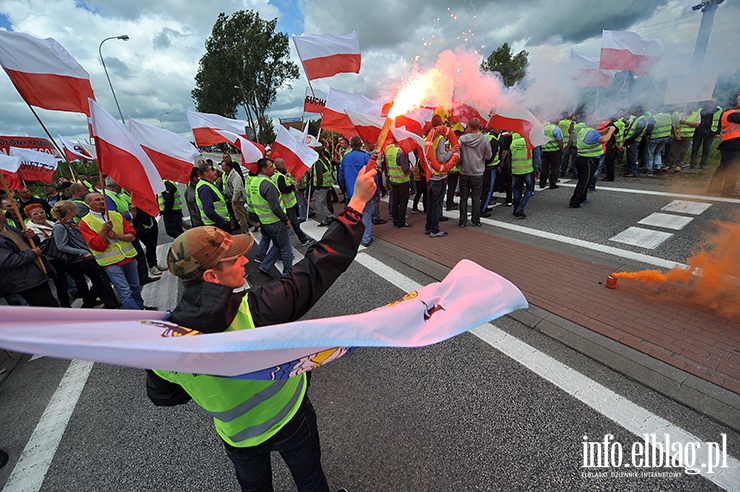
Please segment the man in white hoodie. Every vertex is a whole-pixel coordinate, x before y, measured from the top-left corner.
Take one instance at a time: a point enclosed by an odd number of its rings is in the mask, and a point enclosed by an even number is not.
[[[472,225],[480,228],[480,207],[481,193],[485,168],[485,161],[492,157],[492,149],[487,138],[479,132],[480,122],[479,118],[474,118],[469,121],[465,133],[459,139],[461,157],[459,166],[460,178],[459,187],[460,185],[459,227],[465,227],[467,223],[468,196],[472,196]]]

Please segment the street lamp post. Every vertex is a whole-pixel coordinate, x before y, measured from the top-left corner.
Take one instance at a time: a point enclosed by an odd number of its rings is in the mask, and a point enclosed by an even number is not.
[[[163,128],[162,117],[162,116],[166,114],[171,114],[169,113],[171,112],[168,111],[164,112],[159,115],[159,119],[161,128]]]
[[[124,34],[124,35],[115,36],[106,38],[102,40],[99,46],[99,55],[110,87],[122,122],[125,126],[125,121],[119,104],[108,73],[102,54],[102,46],[105,41],[112,39],[119,39],[125,41],[129,40],[129,36]]]

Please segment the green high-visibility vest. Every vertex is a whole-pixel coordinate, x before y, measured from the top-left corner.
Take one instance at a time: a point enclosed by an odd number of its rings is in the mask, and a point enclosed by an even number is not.
[[[546,123],[543,128],[544,132],[544,135],[550,139],[547,143],[541,146],[541,152],[555,152],[560,150],[560,146],[558,141],[554,138],[553,131],[556,127],[556,125],[550,123]]]
[[[568,119],[563,119],[558,122],[557,126],[560,128],[563,135],[563,143],[566,147],[570,141],[570,125],[572,120]]]
[[[528,158],[526,143],[525,139],[519,135],[514,136],[510,145],[511,159],[511,171],[512,175],[521,175],[530,173],[535,171],[534,170],[531,154]]]
[[[251,447],[259,445],[273,436],[283,428],[297,412],[306,394],[307,382],[305,373],[285,379],[272,380],[249,380],[179,372],[155,370],[156,374],[166,380],[180,385],[200,407],[213,417],[216,431],[223,440],[234,447]],[[234,331],[254,328],[254,323],[248,307],[248,294],[243,299],[236,316],[225,331]]]
[[[254,212],[258,217],[262,224],[268,224],[275,223],[281,220],[278,216],[274,214],[268,201],[263,197],[259,191],[261,183],[264,181],[268,182],[277,189],[275,183],[265,176],[258,175],[249,179],[249,185],[248,190],[249,202]],[[285,212],[285,206],[281,199],[280,204]],[[278,189],[278,194],[280,193]]]
[[[577,135],[577,152],[578,156],[585,157],[600,157],[603,153],[603,148],[601,143],[587,144],[585,142],[585,138],[589,131],[593,129],[583,126]]]
[[[391,143],[385,150],[385,155],[388,171],[388,177],[391,183],[398,184],[409,183],[409,176],[404,173],[397,160],[397,155],[401,148],[396,145]]]
[[[672,119],[670,114],[661,112],[662,113],[658,113],[654,116],[655,122],[651,136],[653,138],[662,138],[669,137],[671,132],[672,124]]]
[[[713,114],[712,122],[710,128],[711,132],[716,133],[714,134],[719,133],[720,129],[720,122],[723,111],[722,107],[717,106],[717,109]]]
[[[314,187],[318,187],[318,176],[321,175],[322,179],[322,188],[331,188],[333,183],[332,166],[330,159],[325,156],[321,156],[313,167],[313,183]]]
[[[107,247],[104,251],[98,251],[91,248],[90,251],[98,264],[104,267],[112,265],[121,261],[127,258],[133,258],[137,254],[132,242],[125,241],[114,239],[108,239],[109,243]],[[112,230],[118,234],[124,234],[123,221],[125,220],[121,214],[114,211],[109,211],[108,216],[109,220],[113,225]],[[81,219],[95,232],[99,234],[102,230],[104,222],[91,214],[90,212]]]
[[[182,200],[180,192],[176,185],[173,181],[169,180],[164,180],[165,183],[170,183],[175,186],[174,199],[174,203],[171,211],[182,211]],[[160,211],[164,211],[165,206],[165,202],[164,197],[162,192],[158,196],[158,202]]]
[[[294,192],[292,191],[288,193],[281,193],[281,199],[284,209],[287,210],[291,208],[297,204],[297,199]],[[286,170],[284,174],[282,171],[276,169],[276,170],[271,179],[278,189],[280,190],[278,183],[281,178],[288,182],[292,177]]]
[[[199,189],[204,186],[208,187],[217,195],[217,200],[213,202],[214,209],[216,214],[223,218],[227,222],[231,221],[224,196],[216,186],[209,182],[201,178],[196,186],[196,194],[195,192],[196,203],[200,211],[201,218],[204,225],[213,225],[216,223],[206,215],[204,210],[202,201],[199,193]]]
[[[116,207],[116,211],[121,214],[128,213],[130,212],[130,200],[125,200],[122,193],[118,194],[109,190],[105,190],[105,194],[115,203]]]
[[[614,124],[618,131],[618,134],[616,138],[617,142],[621,142],[620,143],[621,146],[624,142],[625,136],[625,132],[626,124],[623,118],[618,118],[614,123]]]
[[[701,110],[697,109],[691,113],[687,118],[684,112],[680,113],[676,121],[683,119],[687,121],[695,122],[699,121],[700,117]],[[687,125],[680,125],[679,129],[679,133],[682,138],[691,137],[695,133],[695,128]]]
[[[489,163],[485,164],[487,168],[492,168],[498,166],[500,163],[500,154],[497,149],[497,152],[493,156],[493,160]],[[496,135],[497,134],[485,134],[486,138],[490,141],[495,140],[498,142],[500,138],[500,134]]]

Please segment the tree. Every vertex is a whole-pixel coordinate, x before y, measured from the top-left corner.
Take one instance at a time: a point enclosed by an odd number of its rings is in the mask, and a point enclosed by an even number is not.
[[[529,53],[523,50],[513,56],[509,43],[505,43],[490,54],[487,59],[483,61],[480,68],[484,71],[492,71],[500,73],[506,86],[512,86],[517,82],[524,78],[528,64],[528,57]]]
[[[267,119],[266,111],[275,100],[278,89],[285,84],[290,88],[290,81],[299,77],[298,66],[289,60],[289,42],[287,34],[275,32],[277,18],[266,22],[254,11],[239,10],[230,16],[220,13],[206,42],[206,51],[199,63],[199,70],[195,77],[195,87],[191,92],[197,111],[215,113],[234,119],[239,104],[244,107],[249,125],[256,130],[258,140],[263,143],[271,143],[270,136],[275,134],[271,121]]]

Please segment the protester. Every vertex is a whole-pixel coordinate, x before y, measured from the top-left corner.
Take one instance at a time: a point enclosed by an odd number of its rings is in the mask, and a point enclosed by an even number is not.
[[[363,140],[355,134],[350,140],[351,151],[345,153],[342,159],[339,171],[339,179],[340,185],[350,200],[354,192],[354,184],[363,169],[370,160],[371,156],[362,150]],[[372,232],[373,223],[372,216],[371,204],[367,203],[362,211],[362,218],[365,228],[361,244],[366,247],[373,243]]]
[[[597,116],[592,114],[587,119],[586,124],[574,137],[577,148],[577,155],[576,164],[578,175],[578,180],[569,204],[569,208],[577,208],[581,207],[588,202],[588,185],[596,171],[600,159],[603,153],[603,144],[606,144],[616,129],[614,125],[610,125],[600,131],[598,131],[591,127],[597,125],[599,121]]]
[[[526,218],[524,210],[534,190],[534,181],[535,171],[532,160],[532,156],[528,148],[525,139],[520,135],[516,133],[512,135],[512,140],[510,148],[512,165],[511,163],[513,198],[513,215],[520,219]]]
[[[314,198],[317,210],[321,218],[319,226],[327,226],[334,220],[333,207],[331,202],[329,193],[333,186],[333,170],[331,161],[327,155],[324,146],[320,144],[313,149],[318,153],[319,158],[313,167],[312,176],[312,183],[314,190]]]
[[[492,158],[491,146],[487,138],[479,132],[481,121],[477,118],[472,118],[468,123],[465,133],[459,139],[461,157],[459,166],[460,174],[460,200],[459,227],[466,227],[468,220],[467,212],[468,208],[468,197],[472,198],[471,222],[474,227],[480,227],[480,207],[485,161]]]
[[[235,221],[237,222],[242,233],[249,232],[250,228],[246,206],[247,198],[244,178],[240,172],[240,168],[239,164],[231,160],[229,155],[229,159],[222,161],[221,166],[224,172],[227,176],[226,179],[224,196],[229,199],[234,216]]]
[[[200,217],[204,225],[214,225],[220,228],[226,232],[231,232],[230,221],[230,217],[224,196],[221,191],[215,184],[218,177],[218,172],[214,168],[212,164],[201,165],[198,170],[200,178],[196,185],[196,202]]]
[[[196,167],[190,172],[189,183],[183,194],[190,218],[191,227],[196,227],[204,225],[201,216],[200,210],[197,203],[196,194],[196,187],[199,180],[199,168]]]
[[[401,149],[398,145],[392,143],[385,147],[384,155],[387,168],[391,191],[391,209],[390,214],[393,220],[393,225],[400,229],[408,229],[412,226],[406,222],[406,214],[409,198],[411,168],[405,153]]]
[[[182,198],[176,183],[170,180],[163,180],[166,189],[158,195],[158,201],[160,212],[162,216],[167,235],[174,239],[184,232],[182,226]]]
[[[721,157],[721,161],[709,185],[709,192],[715,193],[719,193],[723,196],[730,197],[737,197],[736,188],[737,181],[740,176],[740,95],[736,97],[735,108],[724,112],[721,119],[721,137],[722,141],[719,146]]]
[[[439,225],[442,215],[442,209],[445,199],[445,189],[448,172],[457,165],[459,153],[459,145],[447,149],[448,138],[443,134],[444,128],[441,116],[434,115],[431,122],[433,127],[427,135],[427,139],[432,139],[432,147],[436,161],[427,159],[422,160],[428,164],[424,168],[426,183],[426,190],[427,196],[424,207],[426,212],[425,233],[434,238],[446,237],[448,233],[439,229]]]
[[[306,235],[302,230],[300,225],[296,191],[298,183],[292,175],[288,172],[286,162],[281,158],[276,158],[273,163],[275,170],[271,178],[280,192],[283,205],[292,227],[298,239],[302,246],[307,246],[315,241]]]

